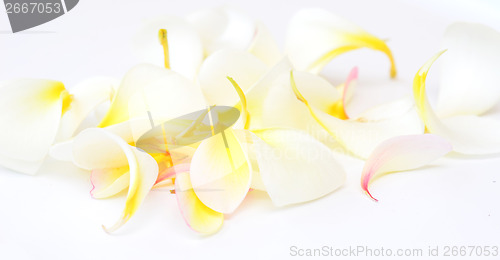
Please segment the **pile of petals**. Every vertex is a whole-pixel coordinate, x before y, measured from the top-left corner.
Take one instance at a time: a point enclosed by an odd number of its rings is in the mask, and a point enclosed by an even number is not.
[[[282,206],[312,201],[335,191],[345,183],[346,173],[331,147],[314,133],[320,132],[333,139],[348,155],[366,161],[361,176],[361,188],[371,197],[368,187],[372,180],[381,174],[415,169],[451,152],[466,155],[500,154],[500,121],[482,116],[500,102],[500,34],[484,25],[459,23],[451,25],[446,31],[440,52],[428,60],[415,75],[412,95],[370,109],[353,119],[346,108],[354,94],[359,68],[353,68],[342,85],[335,86],[319,74],[325,66],[341,54],[363,48],[383,53],[380,63],[388,66],[388,77],[397,77],[395,61],[386,42],[348,21],[322,9],[304,9],[294,15],[288,26],[285,48],[282,52],[265,25],[232,8],[224,7],[199,11],[185,17],[165,16],[146,22],[134,38],[134,45],[143,62],[127,71],[122,79],[92,78],[68,89],[60,81],[40,79],[16,79],[0,82],[0,165],[18,172],[35,174],[48,158],[69,162],[89,173],[92,198],[105,199],[127,190],[124,209],[116,222],[103,228],[108,232],[114,232],[132,218],[151,190],[168,188],[176,196],[180,212],[189,227],[198,232],[208,234],[219,231],[226,214],[234,213],[250,191],[261,190],[268,194],[274,205]],[[431,106],[427,97],[425,80],[433,62],[439,58],[441,65],[439,96],[436,108]]]

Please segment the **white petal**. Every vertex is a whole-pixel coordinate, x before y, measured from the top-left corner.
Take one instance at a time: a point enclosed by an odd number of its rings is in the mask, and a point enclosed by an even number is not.
[[[486,112],[500,102],[500,74],[498,73],[500,66],[500,33],[486,26],[478,24],[457,23],[450,26],[444,34],[443,49],[448,49],[447,54],[442,56],[441,65],[441,78],[437,111],[440,116],[467,115],[479,115]]]
[[[444,139],[436,135],[427,134],[423,135],[411,135],[395,137],[387,140],[382,143],[375,149],[366,162],[362,173],[361,182],[362,188],[373,198],[368,190],[368,186],[375,177],[382,174],[415,169],[423,166],[450,152],[452,149],[451,144]]]
[[[254,146],[260,174],[265,187],[274,204],[278,206],[282,206],[304,202],[319,198],[328,194],[340,187],[345,181],[346,175],[344,170],[341,165],[337,163],[332,153],[329,148],[309,135],[300,131],[289,129],[276,129],[261,130],[255,131]]]
[[[286,45],[286,52],[289,56],[292,63],[296,69],[301,71],[306,70],[312,72],[317,73],[333,58],[343,53],[360,48],[364,47],[383,52],[387,55],[391,63],[391,77],[395,77],[396,71],[392,54],[385,42],[368,33],[358,26],[323,9],[311,8],[309,9],[303,9],[295,14],[291,21],[287,32]]]
[[[453,146],[454,151],[464,154],[479,155],[500,153],[500,138],[498,134],[500,131],[500,122],[487,118],[480,118],[476,116],[459,116],[447,118],[442,120],[438,117],[429,103],[426,92],[425,82],[428,71],[433,63],[443,52],[440,52],[429,60],[417,73],[414,80],[414,97],[421,117],[425,124],[427,130],[431,133],[439,135],[451,142]]]
[[[240,204],[245,197],[251,185],[251,175],[252,169],[246,154],[235,134],[230,128],[216,135],[203,141],[197,149],[192,159],[190,176],[194,191],[202,203],[213,210],[223,213],[232,213]]]
[[[120,227],[130,219],[139,207],[147,194],[154,184],[158,175],[158,166],[155,160],[148,154],[139,150],[134,147],[129,145],[119,137],[104,130],[97,128],[83,130],[74,140],[73,153],[74,158],[77,165],[84,169],[105,171],[125,167],[130,171],[129,186],[125,208],[120,219],[116,224],[109,228],[103,227],[108,232],[112,232]],[[99,194],[103,196],[108,196],[119,191],[115,186],[112,193],[104,194]],[[123,187],[123,184],[117,186]],[[115,176],[123,176],[119,174]]]
[[[164,66],[164,53],[162,45],[159,43],[158,32],[161,29],[166,29],[169,48],[170,65],[171,69],[181,74],[189,79],[193,79],[197,72],[203,58],[203,48],[200,37],[192,25],[183,19],[172,16],[166,16],[146,22],[134,38],[134,43],[136,52],[143,62],[146,62],[161,66]]]
[[[70,98],[62,83],[57,81],[32,79],[21,79],[2,83],[0,90],[0,133],[0,157],[4,157],[4,161],[15,161],[19,160],[31,162],[38,162],[44,159],[56,136],[63,111],[63,102],[67,102],[66,106],[69,104]]]
[[[244,51],[226,50],[220,50],[208,57],[203,63],[200,69],[198,80],[207,101],[211,105],[234,105],[239,101],[239,97],[231,84],[227,78],[228,76],[234,79],[244,92],[245,92],[261,78],[266,72],[268,68],[265,64],[254,56]]]

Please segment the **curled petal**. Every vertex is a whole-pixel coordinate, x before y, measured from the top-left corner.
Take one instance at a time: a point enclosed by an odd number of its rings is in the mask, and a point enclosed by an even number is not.
[[[234,79],[239,85],[244,92],[245,92],[261,78],[267,72],[267,66],[261,61],[252,55],[246,52],[233,50],[220,50],[208,57],[203,63],[200,69],[198,80],[207,101],[210,105],[233,105],[237,103],[239,98],[232,85],[227,79],[228,76]]]
[[[500,102],[500,89],[498,85],[500,81],[500,48],[500,33],[486,26],[478,24],[460,23],[456,23],[448,27],[444,35],[443,48],[448,50],[447,54],[441,58],[441,70],[440,79],[439,96],[436,110],[440,116],[471,115],[479,115],[488,111]]]
[[[378,146],[369,157],[364,166],[361,179],[361,185],[364,191],[372,198],[376,200],[369,192],[368,187],[371,181],[376,177],[386,173],[410,170],[421,167],[449,153],[452,149],[451,144],[444,139],[436,135],[428,134],[422,135],[412,135],[395,137],[385,141]]]
[[[167,38],[169,49],[169,56],[171,69],[189,79],[194,79],[200,65],[203,59],[203,46],[200,38],[193,26],[183,19],[172,16],[164,16],[146,22],[135,36],[134,41],[135,51],[142,61],[160,66],[164,66],[164,51],[162,46],[158,41],[157,35],[160,29],[167,29]]]
[[[232,213],[240,204],[246,195],[251,185],[251,174],[252,170],[244,148],[231,128],[203,141],[197,149],[192,159],[190,176],[194,191],[202,203],[215,211],[223,213]]]
[[[37,171],[37,167],[26,167],[21,164],[27,163],[33,166],[39,166],[47,154],[51,145],[55,140],[63,113],[70,107],[72,97],[70,96],[61,82],[49,80],[31,79],[21,79],[1,83],[0,89],[0,125],[1,123],[0,134],[0,162],[4,162],[3,165],[17,171],[33,174]]]
[[[345,181],[346,175],[344,170],[341,165],[337,163],[329,148],[306,133],[296,130],[289,129],[271,128],[273,129],[260,130],[254,131],[253,139],[254,143],[253,149],[256,155],[259,172],[266,190],[273,202],[277,206],[282,206],[309,201],[319,198],[328,194],[340,187]]]
[[[492,119],[473,116],[458,116],[441,119],[436,115],[427,98],[425,81],[428,72],[433,62],[445,51],[442,51],[433,57],[419,70],[414,79],[413,88],[415,101],[417,105],[420,116],[425,124],[427,131],[434,134],[439,135],[451,142],[453,146],[453,150],[462,154],[479,155],[500,153],[500,137],[498,134],[500,131],[500,122]]]
[[[82,168],[94,171],[92,181],[99,181],[99,187],[94,182],[94,189],[99,188],[93,191],[93,196],[105,197],[115,194],[125,187],[125,183],[127,171],[129,176],[128,191],[124,210],[118,222],[110,227],[102,227],[108,232],[112,232],[118,229],[132,217],[139,207],[147,194],[153,186],[158,176],[158,166],[155,160],[149,155],[129,145],[119,137],[102,129],[95,128],[85,130],[76,137],[74,141],[73,152],[75,163]]]
[[[368,48],[385,53],[391,62],[390,76],[396,77],[396,69],[391,51],[384,41],[370,34],[358,26],[323,9],[312,8],[299,11],[291,20],[287,33],[286,46],[286,50],[292,62],[297,70],[306,70],[317,74],[327,63],[337,56],[346,52],[361,48]]]
[[[190,177],[188,172],[181,172],[176,175],[175,186],[175,191],[179,207],[187,225],[195,231],[205,234],[211,234],[217,232],[222,225],[224,218],[223,214],[215,211],[203,204],[198,198],[192,187]]]

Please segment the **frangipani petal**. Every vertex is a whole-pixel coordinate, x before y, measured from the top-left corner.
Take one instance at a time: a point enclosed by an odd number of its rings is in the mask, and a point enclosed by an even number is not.
[[[462,154],[479,155],[500,153],[500,135],[497,134],[500,132],[500,122],[498,121],[486,118],[480,118],[476,116],[459,116],[447,118],[442,120],[437,117],[427,98],[425,82],[428,71],[433,63],[444,51],[442,51],[430,59],[418,72],[415,77],[413,86],[415,102],[417,103],[419,114],[425,124],[427,131],[434,134],[439,135],[451,142],[453,146],[454,151]]]
[[[1,160],[7,163],[3,166],[22,171],[24,167],[15,162],[21,163],[24,161],[38,164],[44,159],[56,137],[61,119],[62,114],[69,108],[71,101],[71,97],[61,82],[49,80],[31,79],[21,79],[1,83],[0,89],[0,126],[0,154]],[[31,169],[26,173],[34,173],[35,169]]]
[[[480,115],[486,112],[500,102],[500,75],[498,72],[500,68],[500,33],[486,26],[478,24],[461,23],[457,23],[449,26],[444,35],[443,49],[448,49],[448,54],[442,57],[441,64],[440,84],[437,111],[440,116],[469,115]]]
[[[237,103],[239,98],[232,85],[227,79],[228,76],[233,78],[241,88],[245,92],[259,80],[267,71],[267,66],[261,61],[254,56],[246,52],[231,50],[220,50],[208,57],[202,64],[198,78],[199,83],[208,103],[212,105],[233,105]]]
[[[64,141],[74,136],[78,128],[89,114],[91,112],[104,102],[111,101],[114,94],[114,90],[119,84],[118,79],[103,77],[93,78],[84,81],[72,88],[71,91],[73,98],[71,104],[71,108],[66,112],[62,118],[61,125],[58,135],[58,140]]]
[[[424,129],[417,112],[414,106],[410,103],[407,110],[402,111],[396,116],[388,118],[384,120],[373,121],[365,118],[364,120],[342,120],[328,114],[312,105],[301,93],[302,89],[300,85],[296,84],[293,75],[291,75],[291,87],[298,99],[304,103],[315,121],[325,129],[329,133],[344,147],[355,155],[361,158],[367,158],[377,145],[386,140],[393,137],[403,135],[418,134],[422,134]]]
[[[186,18],[196,28],[202,39],[206,56],[208,56],[219,50],[228,49],[249,52],[269,66],[274,65],[281,57],[280,51],[272,35],[264,24],[255,21],[250,17],[236,9],[224,6],[224,7],[202,10],[191,14]]]
[[[256,155],[260,175],[266,190],[273,202],[277,206],[282,206],[309,201],[319,198],[328,194],[340,187],[345,181],[346,175],[344,170],[341,165],[337,163],[329,148],[306,133],[298,130],[274,128],[273,129],[259,130],[254,131],[255,135],[253,139],[254,143],[253,149]]]
[[[197,110],[204,108],[205,104],[201,91],[189,80],[177,73],[157,66],[145,64],[141,64],[134,67],[126,74],[111,104],[109,111],[101,122],[99,126],[104,127],[123,122],[136,117],[143,117],[148,118],[148,110],[157,124],[164,120]]]
[[[393,57],[391,51],[384,41],[368,33],[358,26],[323,9],[312,8],[300,10],[292,19],[287,32],[286,45],[286,52],[290,56],[290,60],[297,70],[306,70],[317,74],[327,63],[337,56],[346,52],[360,48],[368,48],[385,53],[391,62],[390,76],[396,77],[396,70]]]
[[[181,172],[176,175],[175,184],[175,190],[178,204],[185,221],[189,227],[195,231],[205,234],[211,234],[217,232],[222,225],[224,219],[224,215],[211,209],[203,204],[198,198],[192,187],[190,177],[188,172]]]
[[[196,150],[191,162],[190,176],[194,191],[202,203],[208,207],[218,212],[231,214],[240,204],[245,197],[251,185],[251,165],[242,145],[237,138],[236,134],[230,128],[214,136],[203,141]]]
[[[163,16],[163,17],[148,21],[140,30],[134,38],[134,44],[136,52],[143,62],[151,63],[160,66],[164,66],[164,52],[163,47],[158,40],[158,31],[166,28],[169,53],[170,65],[172,70],[177,72],[191,80],[194,78],[203,59],[203,46],[200,37],[194,28],[184,19],[172,16]]]
[[[127,222],[135,213],[147,194],[153,186],[158,176],[158,166],[155,160],[149,155],[129,145],[119,137],[104,130],[97,128],[83,130],[74,140],[73,153],[76,164],[82,168],[92,170],[94,174],[108,174],[108,176],[93,176],[93,180],[100,181],[103,187],[93,193],[94,196],[105,197],[118,192],[126,185],[122,182],[127,178],[122,174],[128,170],[129,174],[128,192],[125,207],[121,217],[118,222],[111,227],[102,227],[108,232],[113,232]],[[113,177],[118,177],[117,181],[112,181]],[[94,183],[94,188],[98,187]]]
[[[415,169],[423,166],[445,155],[451,151],[452,147],[450,143],[444,139],[436,135],[428,134],[422,135],[411,135],[395,137],[385,141],[376,148],[367,160],[363,169],[361,180],[361,185],[364,191],[375,200],[368,190],[368,186],[373,179],[382,174]]]

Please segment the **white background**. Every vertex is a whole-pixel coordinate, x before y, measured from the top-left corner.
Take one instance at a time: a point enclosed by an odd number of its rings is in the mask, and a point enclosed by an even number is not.
[[[362,192],[359,184],[362,162],[348,168],[348,179],[343,188],[319,200],[298,206],[275,208],[265,193],[252,192],[236,212],[228,216],[221,231],[213,236],[203,237],[190,230],[184,222],[178,210],[174,195],[159,190],[151,192],[134,218],[114,235],[108,235],[101,228],[101,224],[110,224],[118,218],[124,203],[124,195],[106,200],[93,200],[89,194],[91,187],[87,173],[75,171],[70,165],[45,166],[39,175],[31,177],[0,168],[0,259],[149,259],[186,259],[209,258],[228,259],[257,258],[278,259],[289,257],[291,245],[303,248],[366,246],[373,248],[423,248],[425,255],[429,246],[437,246],[456,245],[500,246],[500,157],[468,158],[446,157],[418,170],[384,176],[372,184],[372,192],[381,202],[375,203]],[[267,24],[279,43],[283,44],[287,23],[296,11],[304,7],[323,7],[355,22],[379,37],[387,40],[394,53],[399,72],[397,80],[389,80],[389,62],[382,54],[365,49],[341,56],[328,66],[323,75],[339,84],[352,66],[358,65],[360,70],[359,90],[349,109],[356,113],[376,104],[410,93],[412,78],[421,65],[439,49],[441,36],[447,25],[458,20],[481,22],[500,30],[500,8],[491,1],[404,1],[347,1],[325,0],[298,1],[254,0],[229,3]],[[0,9],[0,80],[22,77],[48,78],[63,81],[69,88],[79,81],[92,76],[121,76],[139,60],[132,53],[131,38],[143,19],[163,14],[185,15],[199,8],[218,6],[227,1],[110,1],[82,0],[73,10],[58,19],[24,32],[12,34],[4,9]],[[437,66],[431,71],[428,88],[435,93],[439,71]],[[500,119],[500,107],[488,115]],[[495,259],[482,257],[474,259]]]

